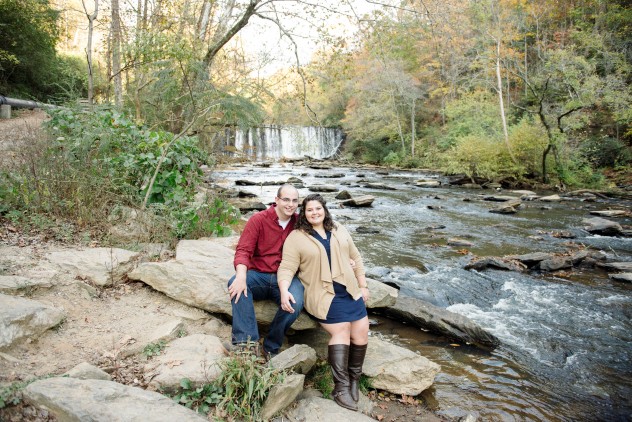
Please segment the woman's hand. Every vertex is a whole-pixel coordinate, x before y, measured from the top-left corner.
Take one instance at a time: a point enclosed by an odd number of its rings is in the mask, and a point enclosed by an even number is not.
[[[289,313],[294,313],[294,310],[291,304],[292,303],[296,303],[296,302],[292,294],[287,290],[282,289],[280,290],[281,296],[281,308],[285,311]]]
[[[365,303],[369,300],[370,296],[370,293],[368,287],[362,287],[360,288],[362,293],[363,299]]]

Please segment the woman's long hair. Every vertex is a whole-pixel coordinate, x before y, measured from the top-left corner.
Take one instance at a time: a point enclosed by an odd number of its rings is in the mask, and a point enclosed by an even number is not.
[[[333,220],[327,207],[325,199],[319,194],[311,194],[306,196],[302,202],[299,214],[298,219],[295,225],[295,229],[301,230],[305,232],[305,233],[309,233],[313,230],[312,226],[308,221],[305,214],[305,209],[308,202],[313,201],[318,201],[322,206],[324,210],[325,214],[323,225],[326,231],[332,231],[335,227]]]

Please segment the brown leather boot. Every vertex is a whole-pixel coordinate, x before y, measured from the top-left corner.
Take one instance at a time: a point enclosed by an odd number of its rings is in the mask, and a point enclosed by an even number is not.
[[[367,344],[363,345],[356,345],[352,343],[349,349],[348,370],[350,382],[350,395],[355,402],[358,402],[359,398],[359,382],[362,372],[362,368],[367,349]]]
[[[350,383],[348,369],[349,349],[349,345],[342,344],[328,345],[328,361],[332,368],[334,383],[334,389],[332,393],[335,402],[342,407],[352,410],[357,410],[357,404],[352,398],[349,391]]]

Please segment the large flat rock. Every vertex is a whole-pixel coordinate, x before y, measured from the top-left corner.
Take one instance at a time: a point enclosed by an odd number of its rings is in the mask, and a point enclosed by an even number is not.
[[[0,295],[0,350],[9,347],[19,341],[32,336],[37,336],[49,329],[58,325],[66,315],[63,310],[33,300],[1,294]]]
[[[37,381],[29,385],[24,391],[26,401],[38,407],[44,407],[60,421],[121,422],[142,422],[205,421],[206,419],[191,410],[179,405],[173,400],[158,393],[103,380],[82,380],[73,378],[57,377]]]
[[[138,253],[116,248],[90,248],[83,250],[67,250],[50,252],[47,256],[48,260],[62,269],[62,270],[90,280],[94,283],[101,286],[108,286],[117,283],[122,277],[126,273],[131,269],[132,264],[132,260]]]
[[[229,279],[234,273],[233,261],[234,251],[218,242],[211,240],[188,240],[179,242],[176,252],[176,259],[168,262],[142,264],[128,274],[129,279],[142,281],[157,290],[176,300],[212,313],[218,313],[232,316],[232,309],[229,298],[227,283]],[[255,301],[255,309],[257,320],[267,324],[271,323],[279,307],[272,301]],[[291,327],[300,330],[316,328],[317,324],[303,312]]]
[[[30,291],[37,288],[48,288],[53,286],[51,279],[45,279],[8,275],[10,276],[0,276],[0,293],[10,294],[14,295]]]
[[[164,351],[150,360],[145,367],[145,379],[151,379],[149,385],[156,389],[160,388],[169,391],[177,389],[182,379],[187,378],[195,385],[200,385],[217,377],[220,372],[219,362],[226,356],[226,351],[219,338],[209,335],[197,334],[174,340],[168,344]]]
[[[319,422],[332,422],[336,421],[355,422],[374,422],[374,419],[361,413],[349,410],[342,407],[337,404],[332,400],[316,397],[309,397],[304,399],[299,400],[294,407],[285,414],[290,421]]]

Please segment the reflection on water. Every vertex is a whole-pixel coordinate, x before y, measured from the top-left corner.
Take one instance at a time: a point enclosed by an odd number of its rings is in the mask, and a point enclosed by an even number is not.
[[[470,318],[499,338],[503,344],[491,353],[465,345],[453,346],[451,340],[429,335],[419,329],[380,318],[381,324],[374,329],[440,364],[443,368],[433,387],[422,394],[426,403],[440,413],[453,417],[472,413],[493,421],[627,420],[632,416],[632,323],[632,285],[610,282],[605,271],[598,270],[568,271],[559,275],[520,274],[500,271],[467,271],[462,268],[474,256],[498,256],[542,251],[563,253],[573,244],[593,247],[620,261],[632,261],[632,239],[616,239],[588,235],[582,228],[582,219],[590,217],[589,210],[606,208],[607,204],[579,202],[554,203],[528,202],[515,216],[489,213],[498,204],[482,200],[482,196],[496,192],[455,188],[422,189],[409,184],[428,175],[399,172],[384,178],[364,169],[362,178],[396,187],[396,191],[367,189],[356,175],[358,171],[334,169],[345,174],[343,178],[322,180],[313,176],[326,171],[286,167],[273,167],[252,172],[247,168],[223,171],[218,175],[230,181],[246,178],[255,181],[282,180],[298,175],[308,186],[321,183],[334,184],[356,195],[367,194],[377,197],[371,209],[337,208],[332,193],[329,198],[333,217],[349,227],[373,277],[396,283],[404,294],[419,298]],[[246,187],[266,202],[273,200],[276,187]],[[471,247],[451,247],[446,244],[451,237],[470,241]],[[381,230],[378,234],[353,233],[360,225]],[[557,237],[559,231],[567,232],[576,239]],[[620,224],[632,224],[631,219],[619,220]],[[308,189],[300,189],[301,197],[308,193]]]

